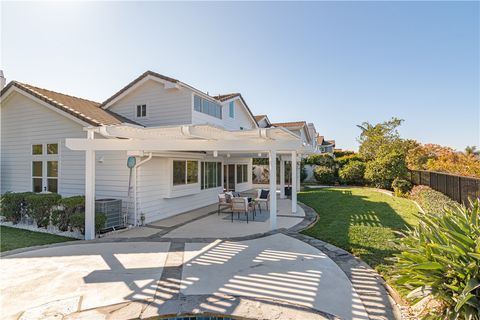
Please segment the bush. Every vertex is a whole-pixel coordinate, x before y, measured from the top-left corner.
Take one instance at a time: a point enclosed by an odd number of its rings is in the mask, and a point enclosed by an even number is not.
[[[364,182],[365,163],[360,161],[350,161],[339,170],[339,175],[341,182],[345,184],[356,185],[362,185]]]
[[[0,202],[1,214],[9,221],[16,223],[20,222],[22,214],[22,210],[24,209],[26,204],[25,201],[25,197],[30,194],[32,194],[31,192],[19,193],[8,192],[0,196]]]
[[[415,302],[429,296],[439,303],[438,309],[429,311],[428,317],[436,319],[479,319],[480,310],[480,215],[479,200],[477,198],[469,210],[465,207],[444,210],[441,214],[428,213],[419,216],[419,226],[408,232],[406,236],[400,240],[401,253],[395,255],[394,270],[396,274],[394,281],[399,287],[410,292],[406,297]]]
[[[334,151],[334,153],[333,153],[335,157],[342,157],[354,154],[356,153],[353,151],[343,150],[345,151],[336,150],[338,151]]]
[[[440,192],[434,190],[427,186],[420,185],[418,186],[414,186],[410,193],[410,197],[417,202],[424,211],[433,214],[442,212],[446,208],[453,209],[459,204]]]
[[[83,212],[79,212],[72,214],[70,218],[72,226],[73,227],[78,228],[82,234],[85,234],[85,213]],[[106,220],[107,219],[105,214],[101,213],[96,213],[95,216],[95,233],[98,233],[105,226]]]
[[[317,182],[321,184],[330,185],[334,184],[335,180],[335,173],[334,169],[326,166],[317,166],[314,170],[314,176]]]
[[[55,210],[52,214],[52,224],[57,225],[61,231],[67,231],[71,224],[70,220],[72,215],[79,212],[85,212],[85,196],[74,196],[70,197],[64,198],[59,201],[59,205],[61,206],[61,210]]]
[[[300,172],[300,181],[302,182],[306,179],[308,175],[306,170],[304,166],[305,165],[301,165]]]
[[[303,160],[304,164],[323,166],[325,166],[331,168],[335,166],[335,162],[333,157],[328,154],[315,154],[310,156]]]
[[[412,187],[412,185],[408,180],[396,178],[392,183],[392,187],[394,191],[395,196],[400,197],[407,197]]]
[[[59,194],[53,193],[40,194],[36,193],[31,193],[25,196],[25,200],[27,208],[27,212],[34,218],[38,227],[47,227],[50,222],[50,215],[55,205],[57,205],[61,197]]]
[[[353,161],[358,161],[363,162],[363,160],[359,155],[355,154],[351,154],[345,156],[339,157],[335,159],[335,162],[338,168],[340,169],[349,163]]]
[[[380,155],[374,160],[368,162],[366,166],[365,174],[364,178],[373,185],[378,188],[391,189],[393,181],[397,178],[405,178],[408,172],[405,161],[405,156],[400,152],[392,151],[394,152],[387,153]]]

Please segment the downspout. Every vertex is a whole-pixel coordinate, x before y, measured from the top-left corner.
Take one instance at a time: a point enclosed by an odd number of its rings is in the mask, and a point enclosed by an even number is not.
[[[137,164],[134,167],[134,209],[135,225],[133,226],[138,226],[138,222],[137,205],[137,168],[144,164],[152,159],[153,154],[150,152],[147,158],[141,161]]]

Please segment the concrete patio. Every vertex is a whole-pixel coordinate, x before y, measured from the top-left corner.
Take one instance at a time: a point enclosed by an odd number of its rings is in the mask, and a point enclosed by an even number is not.
[[[144,226],[122,231],[116,232],[106,235],[107,238],[125,238],[148,237],[157,235],[166,238],[216,238],[226,239],[243,237],[270,232],[270,214],[263,204],[261,212],[257,207],[255,219],[253,221],[250,213],[248,224],[243,214],[239,219],[235,213],[232,223],[230,211],[224,210],[219,214],[217,214],[217,204],[213,204],[205,207],[190,211],[164,219],[150,223]],[[277,229],[289,229],[303,221],[305,213],[301,206],[297,206],[297,213],[291,213],[291,200],[287,199],[280,199],[277,194]],[[250,190],[246,192],[242,192],[242,195],[253,195],[254,191]]]

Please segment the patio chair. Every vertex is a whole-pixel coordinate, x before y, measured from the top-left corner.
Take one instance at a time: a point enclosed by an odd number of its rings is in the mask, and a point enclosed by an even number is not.
[[[259,205],[258,206],[261,214],[261,203],[265,203],[267,211],[268,209],[269,211],[270,192],[269,190],[265,189],[258,189],[257,192],[257,198],[254,199],[255,203]]]
[[[248,213],[252,210],[252,206],[248,203],[248,198],[244,197],[234,197],[236,198],[232,198],[232,223],[233,221],[233,214],[236,212],[239,220],[240,216],[240,213],[245,213],[246,219],[248,224]]]
[[[220,215],[221,210],[223,210],[225,208],[232,209],[232,206],[231,197],[227,196],[224,192],[224,194],[218,194],[218,215]]]

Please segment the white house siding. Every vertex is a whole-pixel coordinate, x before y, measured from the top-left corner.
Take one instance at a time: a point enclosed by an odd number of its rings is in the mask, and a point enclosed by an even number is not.
[[[184,88],[176,89],[165,89],[164,85],[154,80],[149,80],[109,107],[110,110],[126,117],[146,126],[153,126],[176,125],[187,124],[191,123],[192,115],[192,95],[190,90]],[[136,106],[147,104],[147,116],[143,118],[136,118]]]
[[[241,128],[248,129],[255,128],[255,124],[254,124],[252,119],[242,102],[238,98],[234,102],[234,118],[229,117],[229,105],[227,102],[223,107],[223,120],[225,129],[230,130],[238,130]]]
[[[143,213],[147,223],[201,207],[216,203],[218,198],[218,194],[224,192],[222,187],[203,190],[200,189],[200,184],[196,184],[184,187],[184,189],[191,189],[183,196],[176,196],[171,192],[172,174],[171,158],[155,157],[138,168],[137,177],[137,212],[139,216]],[[213,161],[223,161],[218,158],[216,159],[207,159]],[[197,159],[201,161],[204,159]]]
[[[32,191],[31,164],[32,158],[31,151],[31,144],[42,143],[59,143],[59,192],[66,195],[84,193],[84,152],[72,151],[65,147],[65,137],[86,137],[81,125],[18,93],[13,93],[6,103],[2,101],[1,113],[1,194],[8,191],[17,192]]]
[[[1,108],[1,193],[10,191],[17,192],[32,191],[31,164],[32,159],[31,150],[31,144],[59,143],[59,175],[58,192],[63,196],[83,195],[85,191],[85,151],[72,151],[65,146],[65,138],[86,138],[86,133],[83,129],[82,125],[18,93],[14,93]],[[126,199],[128,184],[128,170],[126,166],[127,152],[96,152],[96,198],[119,198]]]

